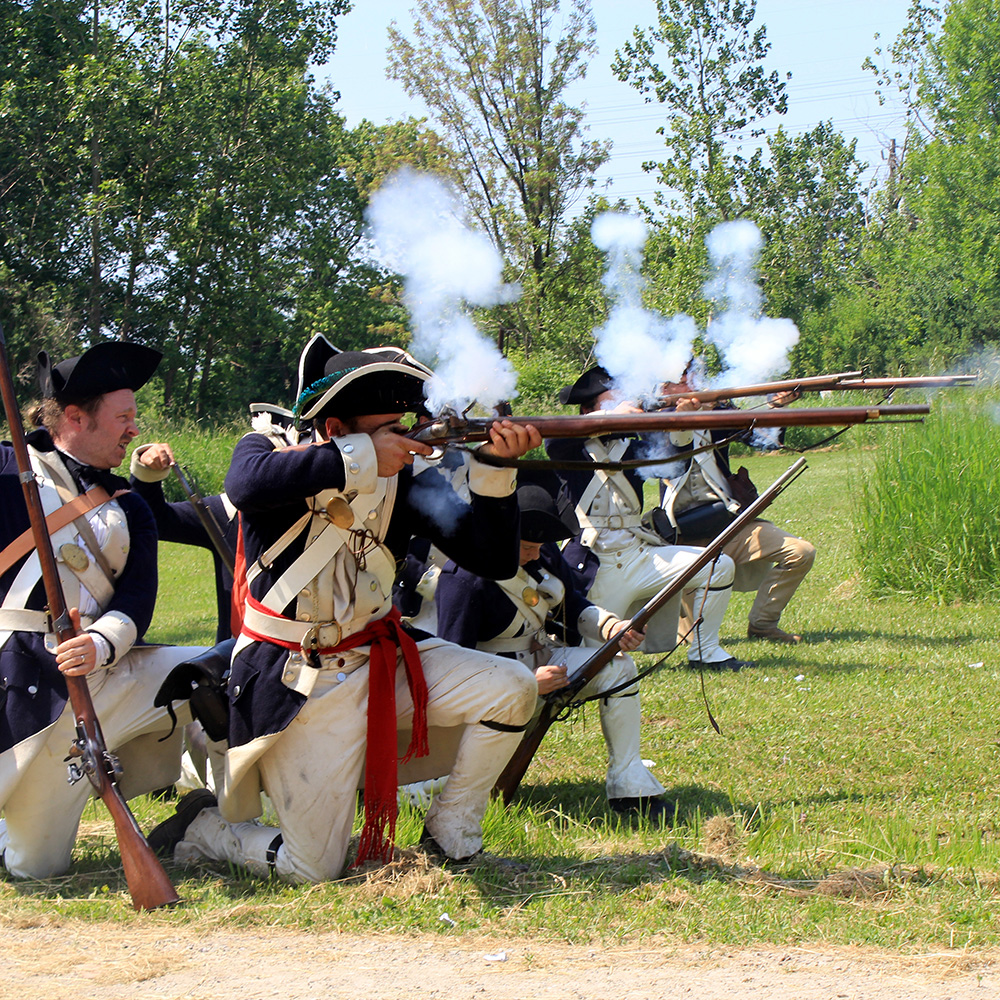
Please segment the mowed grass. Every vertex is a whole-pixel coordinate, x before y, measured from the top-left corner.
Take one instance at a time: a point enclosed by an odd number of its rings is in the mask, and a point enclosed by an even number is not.
[[[606,808],[603,785],[606,757],[595,704],[551,730],[512,808],[493,802],[486,819],[486,858],[468,871],[441,871],[414,850],[422,825],[419,811],[404,807],[396,835],[401,858],[386,870],[349,871],[344,881],[298,888],[255,878],[217,864],[195,869],[167,866],[187,904],[169,911],[132,916],[110,826],[100,805],[88,807],[72,873],[59,881],[0,884],[3,914],[21,923],[49,918],[139,920],[146,924],[308,929],[450,935],[470,932],[576,942],[859,944],[903,951],[978,950],[1000,942],[1000,800],[995,787],[1000,735],[998,684],[1000,607],[984,604],[940,605],[897,597],[868,596],[859,580],[852,510],[871,451],[856,447],[810,455],[808,471],[779,498],[770,516],[818,545],[817,562],[785,617],[808,640],[795,649],[750,643],[744,637],[750,594],[734,597],[723,633],[727,649],[758,664],[738,674],[705,676],[705,693],[722,735],[709,724],[698,675],[684,669],[682,652],[643,684],[643,753],[677,805],[676,821],[662,829],[620,819]],[[151,638],[175,642],[208,642],[213,632],[211,570],[207,553],[163,546],[160,604]],[[790,455],[741,458],[761,487],[791,463]],[[141,799],[132,803],[144,829],[170,813],[170,804]]]

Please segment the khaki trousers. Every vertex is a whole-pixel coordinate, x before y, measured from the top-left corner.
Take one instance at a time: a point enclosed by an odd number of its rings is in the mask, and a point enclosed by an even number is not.
[[[746,526],[722,551],[736,564],[734,589],[743,592],[758,591],[749,613],[750,628],[761,629],[776,625],[796,590],[813,565],[816,549],[811,543],[789,533],[768,521],[758,519]],[[691,610],[689,595],[685,595],[682,608],[683,614],[680,630],[684,630],[684,619],[690,622]]]

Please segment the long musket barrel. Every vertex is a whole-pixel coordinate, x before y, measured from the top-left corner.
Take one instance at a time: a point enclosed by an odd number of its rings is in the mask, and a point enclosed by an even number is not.
[[[127,884],[135,910],[146,910],[177,902],[179,896],[139,828],[117,784],[118,762],[107,749],[95,711],[86,677],[64,675],[78,736],[70,750],[72,781],[86,774],[112,816]],[[8,359],[5,339],[0,325],[0,388],[32,532],[40,563],[48,607],[57,641],[61,643],[77,634],[68,612],[35,475],[32,470]]]
[[[681,594],[689,581],[720,554],[726,544],[742,530],[745,525],[759,516],[789,484],[806,469],[806,459],[799,458],[745,509],[722,532],[706,545],[692,563],[674,580],[665,586],[634,615],[624,628],[598,648],[569,680],[568,686],[546,695],[542,711],[534,725],[525,735],[496,781],[493,792],[509,802],[516,791],[547,731],[580,690],[608,664],[619,651],[621,636],[628,628],[642,629],[652,616],[669,601]]]
[[[856,424],[871,421],[919,418],[931,412],[928,405],[903,406],[778,408],[763,410],[738,410],[640,413],[634,414],[600,412],[579,416],[517,416],[504,418],[516,424],[535,426],[544,438],[562,438],[610,436],[632,433],[692,429],[716,429],[742,427],[831,426]],[[488,441],[493,419],[469,418],[453,413],[447,413],[410,431],[408,437],[432,445]]]
[[[975,375],[889,377],[865,377],[859,371],[776,381],[761,384],[714,389],[694,389],[657,396],[655,406],[660,407],[671,406],[685,398],[695,398],[703,402],[710,402],[787,392],[820,392],[827,391],[921,389],[971,386],[980,379]]]

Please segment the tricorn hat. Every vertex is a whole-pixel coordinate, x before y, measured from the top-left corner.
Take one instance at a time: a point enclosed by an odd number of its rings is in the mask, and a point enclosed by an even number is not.
[[[559,393],[559,399],[562,404],[584,405],[591,403],[600,395],[613,387],[613,379],[607,370],[603,367],[598,365],[593,367],[582,374],[572,385],[563,387]]]
[[[52,362],[47,352],[42,351],[37,354],[39,384],[43,398],[51,398],[63,403],[87,399],[122,389],[138,390],[150,379],[162,356],[161,352],[139,344],[120,341],[106,341],[94,345],[81,355],[56,363]]]
[[[523,541],[535,543],[555,542],[575,536],[581,529],[572,504],[560,479],[554,473],[542,471],[529,473],[521,470],[516,494],[520,512],[520,536]]]
[[[431,378],[433,373],[401,349],[389,347],[372,348],[361,351],[340,351],[318,333],[308,343],[300,356],[298,393],[294,412],[301,420],[310,420],[321,414],[349,417],[385,413],[412,412],[424,405],[423,383]]]

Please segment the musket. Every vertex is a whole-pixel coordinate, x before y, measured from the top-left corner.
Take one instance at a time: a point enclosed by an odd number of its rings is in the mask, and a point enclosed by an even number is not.
[[[194,508],[201,523],[220,558],[227,567],[231,575],[235,575],[235,554],[226,539],[214,515],[205,503],[204,499],[198,491],[191,483],[179,465],[175,462],[170,465],[189,501]]]
[[[980,381],[980,376],[970,374],[968,375],[938,376],[866,377],[846,379],[831,388],[839,390],[882,390],[891,392],[900,389],[918,389],[960,387],[971,387]]]
[[[703,403],[789,392],[815,392],[861,390],[875,390],[892,391],[909,388],[918,389],[970,386],[979,380],[977,375],[892,377],[868,378],[859,371],[855,371],[796,379],[782,380],[759,384],[715,389],[697,389],[658,395],[655,401],[655,407],[666,407],[675,405],[681,399],[694,398]]]
[[[505,803],[510,802],[548,730],[574,702],[577,695],[619,652],[622,634],[629,629],[642,629],[653,615],[670,600],[680,595],[690,580],[703,568],[716,559],[725,545],[749,523],[760,515],[788,485],[804,471],[807,461],[800,457],[707,545],[677,579],[666,585],[655,595],[613,636],[594,652],[570,679],[568,685],[542,697],[545,703],[535,725],[527,732],[497,779],[493,792],[502,796]]]
[[[85,676],[63,675],[74,717],[77,736],[69,750],[69,782],[73,783],[86,775],[112,816],[128,889],[135,910],[147,910],[178,902],[179,897],[162,866],[147,842],[127,805],[118,785],[121,769],[118,759],[107,749]],[[40,563],[48,608],[57,642],[61,643],[78,634],[69,616],[35,475],[31,465],[7,354],[6,342],[0,325],[0,388],[34,541]]]
[[[640,432],[748,427],[816,426],[840,426],[876,421],[891,421],[921,417],[931,412],[928,405],[876,406],[795,408],[775,408],[764,410],[717,410],[681,412],[617,413],[601,411],[584,415],[515,416],[503,418],[519,425],[532,424],[544,438],[584,438],[621,435]],[[435,446],[487,441],[494,418],[475,418],[447,410],[432,420],[419,425],[408,433],[408,437]]]

